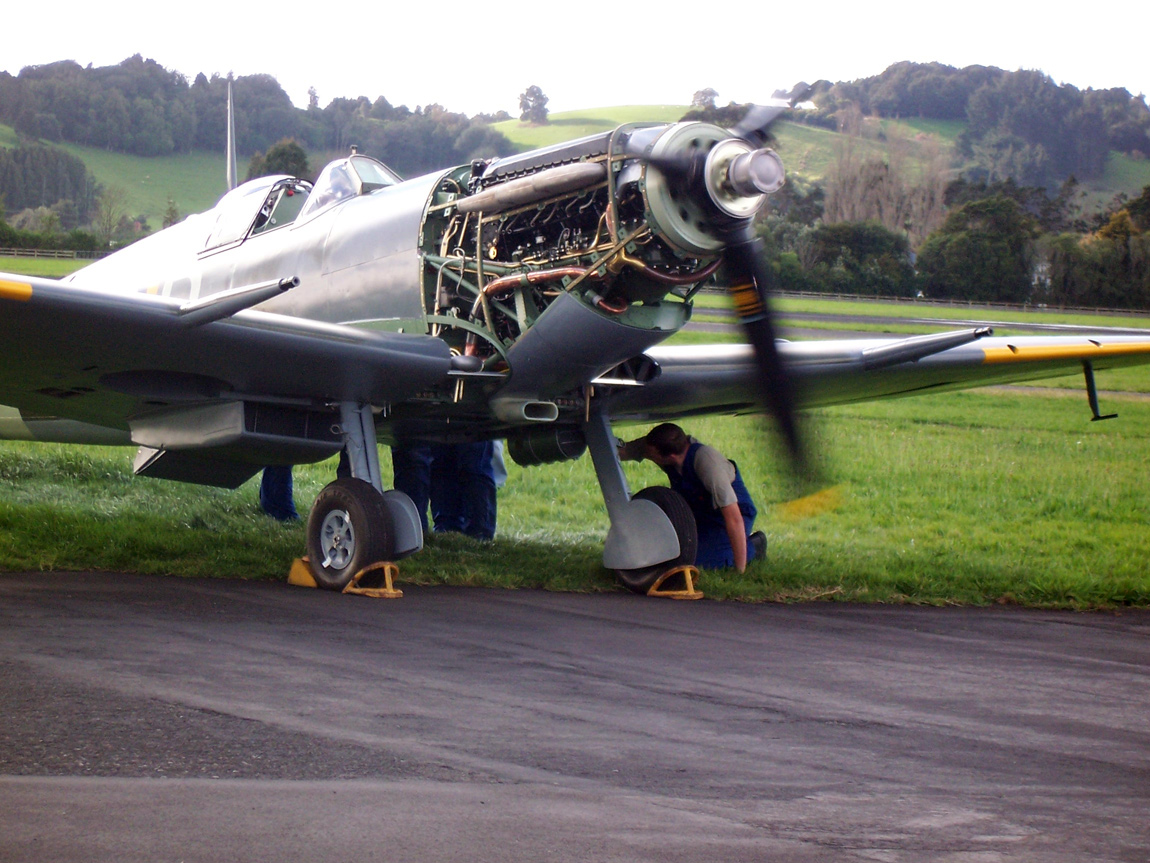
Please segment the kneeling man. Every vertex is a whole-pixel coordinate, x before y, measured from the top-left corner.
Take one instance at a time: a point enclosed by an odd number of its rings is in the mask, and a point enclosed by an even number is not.
[[[674,424],[664,423],[654,428],[644,437],[622,444],[619,457],[624,460],[650,459],[662,468],[668,477],[670,486],[684,498],[695,517],[698,533],[697,567],[711,569],[733,566],[742,573],[748,561],[765,556],[767,537],[760,531],[751,533],[757,510],[735,463],[727,459],[714,447],[700,443]]]

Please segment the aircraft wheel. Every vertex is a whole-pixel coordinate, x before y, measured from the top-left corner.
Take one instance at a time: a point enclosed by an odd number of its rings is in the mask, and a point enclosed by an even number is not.
[[[340,478],[326,486],[317,497],[309,515],[307,527],[307,549],[311,571],[320,587],[341,591],[359,571],[373,563],[391,558],[393,530],[382,496],[370,483],[354,478]]]
[[[677,558],[648,567],[628,570],[615,570],[618,580],[632,591],[645,594],[663,573],[678,566],[694,564],[698,547],[697,527],[693,514],[683,497],[673,489],[661,485],[643,489],[634,495],[632,499],[644,499],[653,502],[667,515],[678,536],[681,551]]]

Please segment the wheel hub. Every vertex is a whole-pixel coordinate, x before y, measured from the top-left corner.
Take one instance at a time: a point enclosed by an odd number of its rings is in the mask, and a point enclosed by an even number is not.
[[[347,566],[355,551],[355,535],[349,513],[343,510],[331,510],[322,521],[320,533],[320,545],[324,555],[322,566],[326,568],[342,569]]]

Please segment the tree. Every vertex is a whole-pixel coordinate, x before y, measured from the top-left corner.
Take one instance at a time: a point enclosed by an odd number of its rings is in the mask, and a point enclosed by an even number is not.
[[[811,289],[839,293],[897,296],[913,296],[918,285],[910,259],[910,250],[906,236],[900,232],[892,231],[875,222],[821,224],[803,235],[801,247],[796,249],[797,261],[803,265]]]
[[[1126,209],[1139,231],[1150,231],[1150,185],[1143,188],[1139,197],[1128,202]]]
[[[827,180],[825,218],[827,222],[877,222],[891,231],[906,232],[913,247],[917,246],[943,222],[943,202],[949,173],[946,156],[935,141],[919,142],[894,134],[887,136],[888,160],[873,156],[865,156],[858,143],[862,117],[855,111],[845,110],[842,114],[843,127],[852,130],[842,141]]]
[[[308,177],[310,173],[307,154],[301,145],[293,139],[282,139],[269,148],[264,158],[264,175],[275,174],[285,174],[295,177]]]
[[[75,201],[66,198],[57,201],[50,208],[57,216],[60,228],[65,231],[70,231],[78,227],[80,223],[80,216]]]
[[[519,96],[519,104],[521,112],[520,117],[522,121],[538,124],[544,124],[548,122],[548,111],[547,107],[548,98],[538,85],[531,85]]]
[[[1014,201],[1001,195],[972,202],[950,213],[942,227],[926,240],[918,257],[918,264],[928,293],[933,296],[982,301],[1027,302],[1033,289],[1031,243],[1037,232],[1036,222]]]
[[[127,212],[128,192],[120,186],[108,186],[103,188],[97,197],[92,222],[92,228],[98,240],[102,246],[107,246],[116,235],[122,220],[126,218]]]
[[[691,103],[691,107],[703,110],[714,110],[716,106],[717,91],[711,88],[705,88],[694,93]]]
[[[14,215],[10,220],[11,226],[17,230],[43,234],[51,236],[59,232],[60,226],[60,219],[58,214],[49,208],[41,206],[36,208],[28,208]]]
[[[180,214],[173,198],[169,195],[167,198],[167,202],[162,221],[162,227],[167,228],[177,223],[180,219]]]

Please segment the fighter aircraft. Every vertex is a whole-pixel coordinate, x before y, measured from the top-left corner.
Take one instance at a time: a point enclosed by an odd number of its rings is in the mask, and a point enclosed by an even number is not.
[[[0,437],[136,446],[138,475],[235,488],[268,464],[301,464],[347,452],[352,477],[335,480],[318,495],[307,522],[307,559],[319,585],[339,590],[373,561],[403,559],[424,545],[418,514],[408,496],[383,486],[376,442],[506,438],[510,455],[523,466],[576,458],[589,449],[610,520],[602,561],[631,588],[645,591],[667,568],[687,561],[694,524],[665,494],[631,493],[618,459],[611,422],[769,411],[798,475],[809,465],[795,412],[806,408],[1082,371],[1094,416],[1099,419],[1093,369],[1150,361],[1150,336],[992,338],[983,328],[898,339],[790,343],[777,340],[767,303],[771,274],[751,229],[756,212],[785,179],[781,159],[765,145],[770,124],[803,96],[799,88],[752,109],[734,130],[703,122],[632,124],[563,144],[404,180],[372,158],[354,152],[325,166],[314,183],[283,175],[251,180],[226,193],[216,206],[94,263],[61,281],[0,275],[0,405]],[[748,346],[661,346],[689,321],[697,292],[708,285],[731,291]]]

